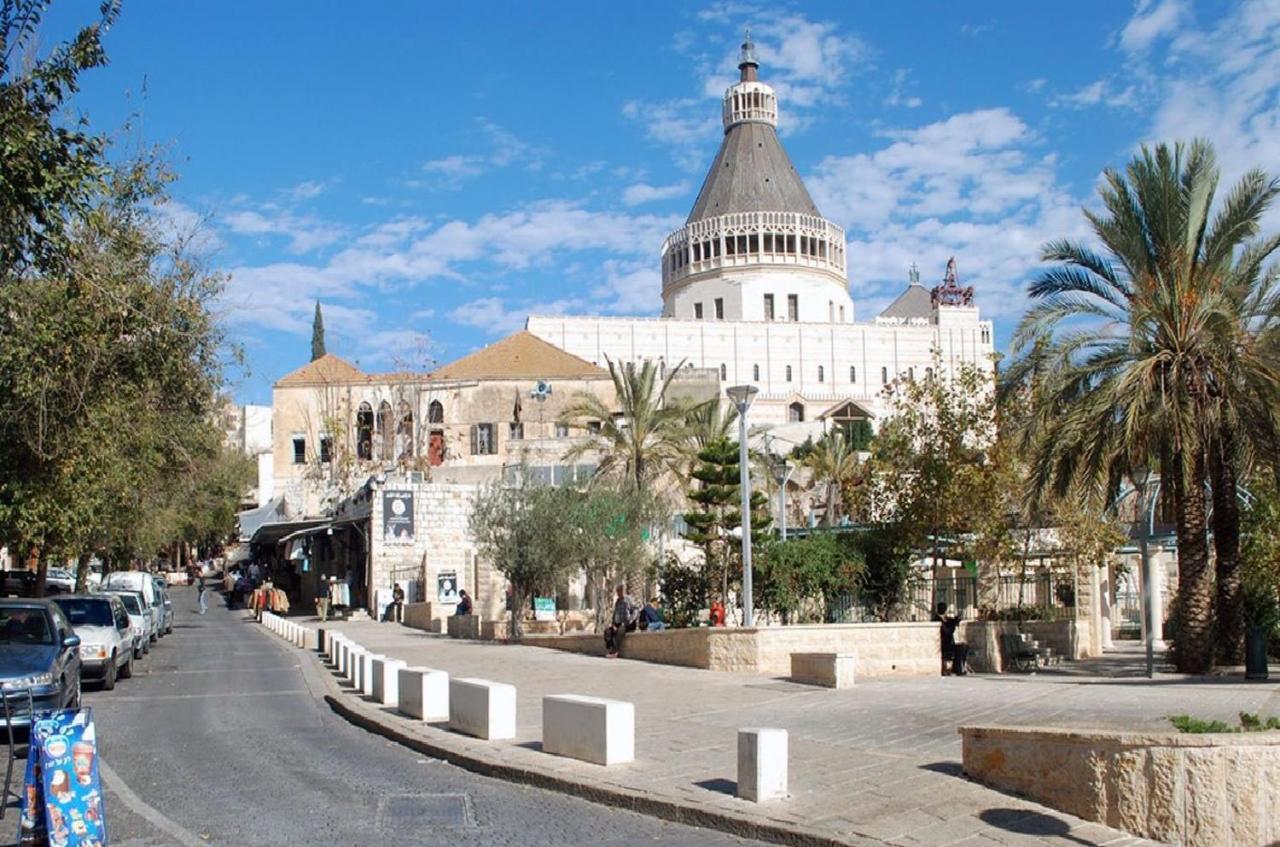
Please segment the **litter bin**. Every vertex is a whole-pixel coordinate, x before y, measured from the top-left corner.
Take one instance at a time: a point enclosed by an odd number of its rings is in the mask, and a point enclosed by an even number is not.
[[[1252,626],[1247,629],[1246,636],[1246,679],[1255,680],[1268,680],[1268,631],[1265,627]]]

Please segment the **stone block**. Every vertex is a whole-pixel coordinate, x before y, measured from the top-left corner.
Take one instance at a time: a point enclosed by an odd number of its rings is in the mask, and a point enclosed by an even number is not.
[[[793,681],[838,689],[854,687],[856,658],[853,653],[791,653],[791,677]]]
[[[361,665],[361,676],[359,685],[357,687],[362,694],[366,696],[372,696],[373,692],[372,684],[373,680],[373,663],[378,660],[385,660],[387,657],[381,654],[376,654],[371,652],[367,652],[362,656]]]
[[[407,665],[406,661],[381,657],[374,657],[372,662],[371,675],[371,696],[379,703],[389,706],[398,706],[399,678],[399,670]]]
[[[348,650],[346,668],[345,678],[358,691],[361,687],[362,674],[363,666],[363,656],[368,652],[363,648],[353,644]]]
[[[481,618],[477,615],[452,615],[447,618],[447,634],[452,638],[479,639]]]
[[[474,678],[451,678],[449,684],[449,727],[453,730],[487,740],[508,739],[515,737],[516,717],[516,688],[512,685]]]
[[[542,735],[544,752],[603,765],[611,765],[634,760],[635,709],[632,703],[595,697],[565,694],[544,696],[542,714]]]
[[[746,728],[738,730],[737,756],[737,797],[754,802],[763,802],[787,797],[788,787],[788,735],[786,730],[774,728]]]
[[[422,667],[406,667],[398,669],[398,687],[399,701],[397,707],[401,713],[427,722],[448,720],[450,716],[450,689],[449,676],[446,671]]]

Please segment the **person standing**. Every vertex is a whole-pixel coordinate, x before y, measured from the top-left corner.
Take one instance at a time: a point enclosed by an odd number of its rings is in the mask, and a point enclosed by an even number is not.
[[[405,593],[403,589],[397,582],[393,584],[392,602],[389,617],[392,621],[398,622],[402,622],[403,618],[403,606],[405,597]]]

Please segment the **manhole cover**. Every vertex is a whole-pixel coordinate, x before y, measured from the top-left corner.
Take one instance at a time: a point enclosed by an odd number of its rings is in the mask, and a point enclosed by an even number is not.
[[[421,831],[422,825],[459,828],[473,826],[474,822],[468,795],[459,794],[423,794],[419,795],[394,795],[380,800],[378,814],[378,828],[385,831]]]

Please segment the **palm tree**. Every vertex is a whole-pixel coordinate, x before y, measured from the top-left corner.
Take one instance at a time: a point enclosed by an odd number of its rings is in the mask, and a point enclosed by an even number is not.
[[[814,450],[804,458],[803,463],[810,471],[815,482],[826,483],[824,525],[830,526],[836,524],[836,494],[847,491],[853,484],[858,474],[859,460],[858,452],[854,449],[842,430],[836,430],[827,434],[814,445]]]
[[[698,453],[714,442],[721,440],[736,440],[737,411],[734,405],[722,403],[720,396],[687,408],[684,425],[684,437],[687,451],[691,459],[695,461]]]
[[[671,382],[683,363],[661,377],[657,366],[649,359],[640,365],[630,362],[620,364],[606,360],[615,390],[616,408],[611,408],[596,395],[583,392],[573,397],[560,415],[560,422],[585,430],[589,434],[566,452],[565,461],[572,461],[587,455],[599,456],[597,477],[619,476],[635,490],[658,482],[668,471],[675,469],[682,459],[686,405],[668,402],[666,395]]]
[[[1215,217],[1210,214],[1219,177],[1210,145],[1198,141],[1188,146],[1143,148],[1122,173],[1108,168],[1099,191],[1105,212],[1084,212],[1104,252],[1067,240],[1046,244],[1041,258],[1055,264],[1031,284],[1032,304],[1014,337],[1015,360],[1005,378],[1016,383],[1035,369],[1040,377],[1034,412],[1043,433],[1033,457],[1033,488],[1064,493],[1077,483],[1096,490],[1121,474],[1158,459],[1175,507],[1179,567],[1177,661],[1182,672],[1208,672],[1214,663],[1213,575],[1208,565],[1206,499],[1207,453],[1221,431],[1237,426],[1257,377],[1240,377],[1222,342],[1240,331],[1241,304],[1255,302],[1236,288],[1234,260],[1267,248],[1250,242],[1277,185],[1256,173],[1246,176],[1228,197]]]

